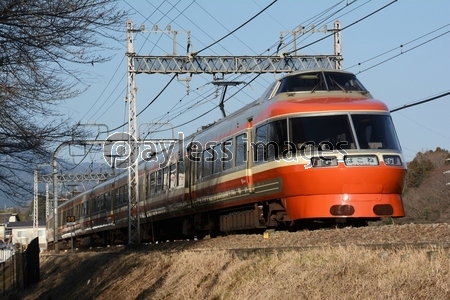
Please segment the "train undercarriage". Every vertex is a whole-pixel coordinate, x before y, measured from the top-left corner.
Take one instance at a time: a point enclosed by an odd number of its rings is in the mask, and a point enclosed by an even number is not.
[[[279,200],[273,200],[219,211],[204,212],[186,216],[154,221],[149,219],[141,220],[140,229],[140,243],[160,243],[169,241],[202,239],[208,236],[212,238],[233,234],[242,234],[261,233],[268,229],[296,231],[302,229],[310,229],[351,226],[355,227],[366,226],[370,219],[348,219],[344,218],[338,219],[291,220]],[[128,227],[120,227],[65,239],[59,242],[59,248],[65,250],[72,249],[72,240],[74,248],[84,248],[123,245],[128,244]],[[53,245],[49,243],[49,249],[53,249]]]

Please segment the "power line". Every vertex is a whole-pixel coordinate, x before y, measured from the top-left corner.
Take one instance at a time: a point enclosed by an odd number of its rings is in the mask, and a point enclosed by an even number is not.
[[[335,12],[331,14],[327,17],[321,20],[318,26],[321,26],[321,24],[330,19],[339,12],[347,8],[351,5],[358,1],[359,0],[355,0],[350,3],[348,3],[342,8]],[[372,1],[373,0],[368,0],[360,5],[336,17],[335,18],[335,19],[339,19],[348,14],[358,9]],[[313,35],[308,35],[303,39],[302,39],[299,41],[300,43],[305,41]],[[315,21],[314,21],[310,23],[313,24],[314,24]],[[299,39],[301,37],[300,35]]]
[[[358,74],[366,71],[376,67],[389,61],[399,56],[411,51],[428,43],[432,41],[445,35],[446,34],[450,33],[450,30],[441,34],[426,41],[407,50],[403,51],[400,53],[382,61],[363,70],[359,72],[358,73]]]
[[[101,93],[91,106],[91,110],[90,108],[80,119],[80,121],[87,116],[87,115],[93,108],[98,102],[105,92],[111,83],[113,79],[116,75],[118,71],[122,66],[123,60],[122,63],[118,65],[115,71],[109,80],[107,84]],[[92,117],[88,119],[93,118],[108,101],[109,100],[111,95],[115,92],[119,85],[116,85],[116,86],[110,94],[110,96],[106,98],[97,110],[93,113],[92,112]],[[151,16],[155,13],[155,11],[147,17],[146,17],[138,10],[125,0],[123,1],[138,13],[145,18],[145,21],[149,20]],[[97,119],[104,115],[112,106],[111,104],[101,115],[97,117]],[[123,80],[126,75],[126,71],[121,79]],[[122,94],[126,89],[125,87],[122,91]],[[119,96],[114,100],[116,100],[121,96]],[[159,7],[157,9],[163,4],[161,3]],[[121,44],[123,48],[125,46]]]
[[[211,112],[217,109],[218,105],[217,105],[212,108],[204,113],[189,121],[184,122],[184,123],[174,126],[173,129],[181,127],[190,123],[197,119],[202,117]],[[247,86],[253,81],[257,79],[261,74],[257,74],[251,81],[247,83],[236,92],[228,97],[224,102],[226,102],[232,98],[235,95]],[[161,130],[153,131],[156,133],[163,132],[168,130],[170,129],[163,129],[165,130]]]
[[[394,3],[398,1],[399,0],[393,0],[393,1],[380,8],[350,24],[340,29],[340,31],[346,30],[347,29],[358,23],[375,14],[386,8]],[[288,55],[305,48],[315,44],[329,37],[334,35],[334,33],[333,33],[326,35],[326,36],[308,44],[299,48],[293,50],[287,53]]]
[[[235,29],[224,36],[218,40],[200,50],[194,53],[191,54],[196,55],[205,50],[218,43],[227,37],[231,35],[235,32],[240,29],[244,26],[250,22],[266,10],[271,6],[279,0],[275,0],[267,6],[262,10],[254,16]]]
[[[428,102],[450,95],[450,91],[446,91],[448,92],[445,92],[436,96],[431,97],[424,100],[419,101],[409,104],[404,105],[400,107],[390,110],[391,113],[394,112],[407,108],[422,104]]]
[[[156,101],[159,97],[167,88],[174,79],[177,76],[175,75],[174,75],[160,92],[155,97],[147,106],[138,113],[137,113],[136,117],[140,115],[143,112],[152,104]],[[114,131],[128,124],[128,122],[126,122],[121,125],[115,128],[110,130],[111,131],[109,132]],[[102,132],[100,133],[104,133],[106,132]]]

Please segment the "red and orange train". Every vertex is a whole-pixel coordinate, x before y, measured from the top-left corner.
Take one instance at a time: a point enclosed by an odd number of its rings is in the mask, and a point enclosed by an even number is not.
[[[404,217],[404,212],[401,195],[406,174],[406,166],[389,112],[385,104],[373,98],[352,73],[342,71],[319,69],[290,74],[274,82],[259,99],[213,124],[185,138],[183,143],[176,143],[172,152],[154,153],[139,163],[139,185],[140,241],[150,241],[195,237],[270,228],[295,228],[301,224],[338,223],[358,225],[385,217]],[[69,241],[73,230],[66,225],[66,216],[75,216],[74,235],[78,245],[121,243],[127,241],[128,223],[128,201],[127,172],[119,175],[67,201],[58,207],[58,221],[57,236],[60,241]],[[53,221],[51,217],[47,222],[49,241],[53,243]]]

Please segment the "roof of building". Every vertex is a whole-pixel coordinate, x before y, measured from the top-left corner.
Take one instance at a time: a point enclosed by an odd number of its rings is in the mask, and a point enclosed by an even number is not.
[[[6,223],[6,228],[32,228],[33,226],[33,221],[21,221],[17,222],[11,222],[7,224]],[[44,220],[39,220],[38,223],[38,227],[45,227],[46,225],[46,221]]]
[[[9,212],[4,212],[0,213],[0,224],[4,224],[8,223],[11,216],[15,215],[17,221],[21,221],[20,220],[17,214]]]

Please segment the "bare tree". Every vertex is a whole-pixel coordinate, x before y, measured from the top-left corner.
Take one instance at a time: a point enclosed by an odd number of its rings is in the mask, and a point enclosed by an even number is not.
[[[116,0],[2,0],[0,4],[0,197],[8,197],[17,204],[22,204],[24,200],[29,200],[32,186],[21,181],[21,173],[31,173],[38,163],[50,162],[52,144],[67,140],[72,133],[71,127],[66,117],[58,114],[57,107],[60,102],[74,97],[83,92],[86,86],[83,82],[83,71],[78,70],[79,66],[103,63],[111,58],[102,55],[109,39],[114,39],[118,32],[122,32],[125,22],[126,12],[119,9]]]

